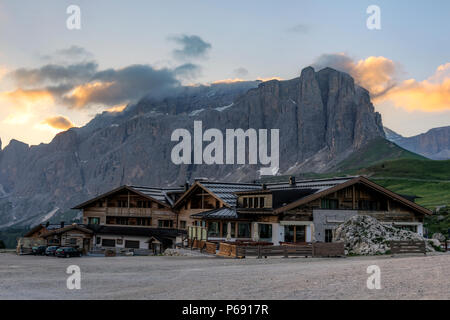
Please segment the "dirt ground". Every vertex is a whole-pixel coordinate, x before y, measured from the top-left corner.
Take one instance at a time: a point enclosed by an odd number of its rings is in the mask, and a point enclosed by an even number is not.
[[[119,257],[107,258],[103,257],[61,258],[50,257],[20,256],[10,253],[0,253],[0,299],[450,299],[450,278],[448,272],[450,265],[450,254],[400,257],[357,257],[326,259],[308,258],[230,259],[210,257],[167,257],[161,256],[139,257]],[[81,290],[68,290],[66,284],[67,276],[66,269],[69,265],[78,265],[81,270]],[[368,290],[366,283],[369,276],[366,269],[370,265],[378,265],[381,271],[381,289]]]

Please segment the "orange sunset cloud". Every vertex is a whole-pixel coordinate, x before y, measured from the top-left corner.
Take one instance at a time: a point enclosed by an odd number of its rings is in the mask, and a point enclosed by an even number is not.
[[[74,125],[67,117],[61,116],[53,116],[55,117],[50,117],[45,119],[42,124],[46,124],[50,126],[55,129],[62,130],[66,130],[71,128],[75,126]]]

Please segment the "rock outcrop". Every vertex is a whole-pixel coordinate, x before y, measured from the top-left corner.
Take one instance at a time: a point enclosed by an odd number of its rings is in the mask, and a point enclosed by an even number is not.
[[[176,142],[171,142],[171,134],[175,129],[184,128],[192,133],[194,120],[202,120],[204,130],[209,128],[226,129],[280,129],[280,174],[295,174],[307,172],[324,172],[375,138],[385,137],[380,115],[375,112],[367,90],[357,86],[349,75],[329,68],[316,72],[310,66],[302,71],[300,77],[286,81],[250,82],[242,84],[227,84],[180,89],[175,95],[157,101],[147,98],[119,113],[106,113],[99,115],[84,127],[71,129],[56,136],[51,143],[32,146],[13,141],[2,151],[0,161],[0,183],[8,196],[0,200],[0,227],[13,224],[26,225],[39,223],[46,214],[57,208],[63,213],[73,206],[99,194],[124,184],[145,185],[177,185],[198,176],[230,181],[248,181],[259,177],[260,165],[176,165],[171,162],[171,151]]]
[[[386,138],[403,148],[431,159],[436,160],[446,160],[450,159],[450,126],[445,127],[433,128],[425,133],[410,137],[404,137],[385,127]]]
[[[433,247],[428,240],[426,240],[418,234],[413,232],[396,228],[390,225],[381,224],[379,221],[372,217],[361,215],[357,215],[350,218],[336,229],[334,241],[343,241],[345,244],[345,251],[347,255],[372,255],[385,254],[390,251],[389,241],[398,241],[411,240],[426,241],[427,251],[434,251]],[[439,241],[433,243],[434,246],[439,246]]]

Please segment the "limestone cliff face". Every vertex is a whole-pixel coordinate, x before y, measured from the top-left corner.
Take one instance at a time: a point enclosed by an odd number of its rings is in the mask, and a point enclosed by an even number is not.
[[[187,179],[201,176],[219,180],[247,181],[258,177],[259,165],[174,165],[171,161],[171,151],[176,142],[170,142],[171,133],[178,128],[187,128],[192,134],[194,120],[202,120],[204,130],[209,128],[228,129],[280,129],[280,174],[296,174],[304,172],[323,172],[374,138],[384,136],[380,115],[375,112],[367,91],[355,85],[353,79],[348,75],[329,68],[316,72],[309,67],[301,71],[300,77],[286,81],[253,82],[230,90],[217,90],[211,87],[185,91],[180,95],[159,101],[144,100],[118,115],[104,114],[99,116],[83,128],[74,128],[57,135],[50,144],[29,147],[15,140],[0,153],[0,184],[5,192],[4,196],[0,196],[0,225],[13,224],[25,225],[37,223],[49,212],[59,207],[62,212],[82,201],[123,184],[131,184],[152,186],[181,184]]]
[[[391,141],[408,150],[419,154],[434,160],[445,160],[450,159],[450,126],[445,127],[435,128],[425,133],[410,137],[404,137],[387,128],[385,128],[387,138]]]

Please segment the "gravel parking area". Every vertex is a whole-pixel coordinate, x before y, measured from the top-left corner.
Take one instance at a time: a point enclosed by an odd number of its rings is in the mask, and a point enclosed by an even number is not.
[[[450,254],[440,254],[425,256],[393,257],[386,256],[372,257],[356,257],[327,259],[307,258],[231,259],[208,257],[171,257],[161,256],[139,257],[119,257],[107,258],[103,257],[61,258],[34,256],[20,256],[10,253],[0,253],[0,299],[450,299],[450,278],[448,272],[450,265]],[[69,290],[66,286],[66,268],[70,265],[78,265],[81,270],[81,290]],[[381,270],[381,290],[367,290],[366,281],[369,276],[366,272],[368,265],[378,265]]]

